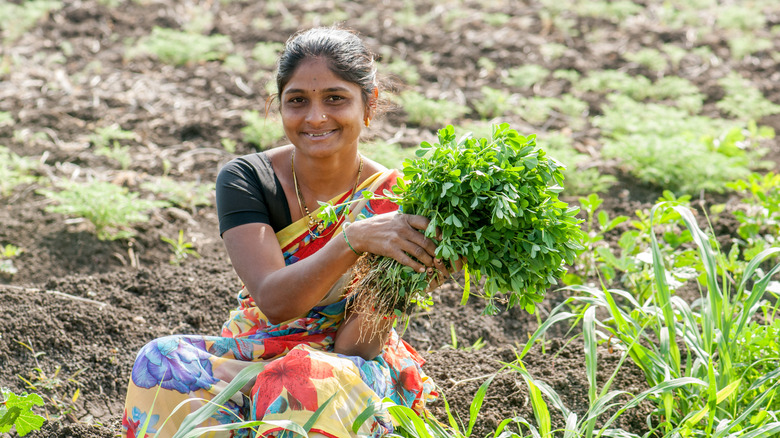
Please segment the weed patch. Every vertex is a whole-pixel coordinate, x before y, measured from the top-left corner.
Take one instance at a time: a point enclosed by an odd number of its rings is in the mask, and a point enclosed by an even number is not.
[[[165,207],[169,203],[162,201],[140,199],[140,195],[117,185],[105,182],[77,183],[68,181],[61,184],[59,191],[44,189],[38,191],[56,204],[47,207],[46,211],[84,218],[93,223],[98,239],[107,240],[127,239],[135,235],[130,226],[140,222],[145,222],[149,219],[146,213],[152,209]]]

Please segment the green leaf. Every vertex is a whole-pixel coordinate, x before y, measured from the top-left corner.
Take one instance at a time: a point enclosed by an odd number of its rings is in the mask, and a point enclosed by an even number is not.
[[[36,414],[32,410],[33,406],[44,406],[44,401],[39,395],[34,393],[31,394],[23,393],[20,397],[9,391],[3,391],[4,403],[6,411],[0,419],[0,432],[9,432],[12,427],[15,427],[17,432],[20,436],[24,436],[33,431],[40,429],[46,418]]]
[[[469,408],[469,422],[467,427],[466,436],[470,436],[477,419],[482,406],[485,395],[489,386],[492,382],[496,375],[494,373],[482,384],[475,395]]]

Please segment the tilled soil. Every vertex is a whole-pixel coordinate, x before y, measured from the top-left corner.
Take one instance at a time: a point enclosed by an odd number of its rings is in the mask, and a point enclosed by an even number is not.
[[[279,2],[273,10],[264,2],[120,1],[112,8],[107,1],[68,1],[15,41],[3,43],[0,61],[0,110],[12,115],[13,123],[0,123],[0,145],[39,162],[39,174],[54,180],[108,180],[138,191],[142,183],[164,174],[179,181],[213,182],[220,167],[234,156],[255,150],[241,136],[243,110],[263,110],[272,69],[258,65],[249,55],[257,41],[283,42],[298,29],[320,24],[335,8],[343,13],[346,26],[357,29],[376,51],[398,57],[419,68],[419,88],[430,96],[465,103],[484,85],[499,87],[501,70],[526,63],[545,63],[538,47],[549,41],[567,45],[565,55],[547,63],[549,69],[595,70],[620,68],[633,73],[650,74],[620,58],[625,50],[668,43],[687,45],[685,32],[668,30],[651,21],[623,27],[602,19],[578,19],[574,25],[582,35],[607,29],[613,36],[597,44],[557,34],[542,17],[542,5],[533,1],[495,1],[488,12],[508,14],[505,23],[491,26],[479,18],[483,4],[468,1],[458,5],[467,13],[450,20],[445,13],[451,5],[416,1],[416,15],[428,14],[429,25],[399,22],[400,2]],[[213,205],[193,209],[167,208],[154,212],[148,222],[134,227],[137,235],[130,240],[98,241],[89,223],[45,211],[48,201],[36,192],[44,183],[21,186],[0,203],[0,243],[17,245],[25,251],[13,260],[19,272],[0,278],[0,385],[21,393],[31,385],[46,398],[45,414],[51,419],[34,437],[112,437],[118,435],[129,371],[138,348],[157,336],[181,333],[216,334],[234,303],[240,284],[222,246]],[[537,317],[515,308],[495,317],[481,316],[482,304],[475,299],[460,307],[461,287],[451,282],[439,291],[432,311],[416,315],[403,336],[427,358],[426,371],[435,379],[454,414],[467,424],[471,400],[485,378],[495,375],[472,433],[484,437],[504,419],[520,416],[533,422],[527,386],[519,373],[503,368],[537,327]],[[128,57],[129,46],[156,26],[181,28],[197,8],[214,13],[206,32],[228,35],[248,66],[245,71],[229,70],[217,61],[173,66],[148,56]],[[529,372],[552,387],[580,417],[589,406],[582,341],[560,325],[523,359]],[[717,79],[735,69],[755,83],[769,100],[780,103],[780,67],[774,57],[753,57],[744,62],[725,61],[702,68],[684,60],[673,74],[688,78],[708,94],[703,113],[716,113]],[[662,189],[639,183],[612,163],[599,163],[603,172],[617,175],[619,183],[603,196],[610,215],[627,214],[652,205]],[[97,128],[116,124],[137,135],[120,143],[130,148],[131,165],[124,170],[108,157],[96,154],[88,136]],[[433,137],[432,130],[408,124],[402,111],[392,111],[372,125],[369,137],[397,139],[408,148]],[[170,248],[160,237],[175,237],[182,229],[201,257],[190,257],[180,265],[170,265]],[[636,395],[647,387],[642,373],[627,360],[618,373],[613,387]],[[617,426],[641,435],[653,406],[642,405],[622,415]],[[599,347],[600,383],[610,377],[619,359],[618,352]],[[517,130],[543,133],[567,128],[561,119],[538,128],[508,115]],[[576,147],[588,152],[599,132],[588,126],[578,134]],[[567,295],[552,289],[538,310],[541,319]],[[723,59],[728,59],[724,37],[710,34],[704,41]],[[553,96],[568,92],[561,83],[519,93]],[[443,398],[430,407],[440,420],[446,421]],[[780,130],[780,116],[770,116],[759,122]],[[232,154],[219,145],[224,138],[237,142]],[[496,70],[480,69],[480,57],[494,61]],[[719,225],[724,235],[734,235],[734,221]],[[780,23],[780,11],[769,15],[767,28]],[[769,157],[778,164],[778,144],[772,141]],[[592,96],[591,113],[597,113],[602,97]],[[554,411],[554,428],[563,426],[562,417]]]

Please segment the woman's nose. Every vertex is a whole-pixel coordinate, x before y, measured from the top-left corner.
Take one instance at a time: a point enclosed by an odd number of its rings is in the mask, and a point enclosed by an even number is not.
[[[306,121],[312,124],[319,124],[327,121],[328,117],[327,113],[326,113],[325,109],[318,105],[312,105],[310,109],[307,114]]]

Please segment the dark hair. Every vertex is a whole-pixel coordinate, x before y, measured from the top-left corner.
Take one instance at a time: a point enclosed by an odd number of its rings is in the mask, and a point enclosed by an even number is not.
[[[307,59],[319,57],[326,60],[331,71],[342,79],[355,84],[361,88],[364,104],[368,104],[369,100],[377,86],[376,67],[374,61],[374,55],[354,32],[336,27],[320,27],[298,32],[289,38],[278,62],[276,81],[278,95],[280,95],[300,64]]]

